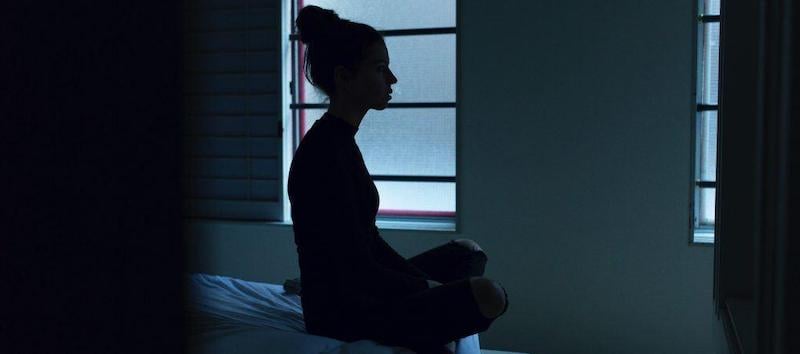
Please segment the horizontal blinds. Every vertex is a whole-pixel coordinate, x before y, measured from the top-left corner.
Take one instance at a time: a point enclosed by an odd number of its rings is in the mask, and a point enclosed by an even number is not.
[[[280,0],[193,0],[185,2],[184,39],[185,43],[184,88],[185,107],[184,156],[184,196],[185,216],[193,218],[259,221],[282,220],[282,121],[280,117]]]

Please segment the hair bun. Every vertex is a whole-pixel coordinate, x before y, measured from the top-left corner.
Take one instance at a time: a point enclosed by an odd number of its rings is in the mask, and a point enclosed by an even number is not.
[[[340,17],[332,10],[326,9],[312,5],[308,5],[301,9],[296,20],[296,24],[299,31],[300,40],[307,45],[316,42],[321,38],[329,34],[335,25],[340,21]]]

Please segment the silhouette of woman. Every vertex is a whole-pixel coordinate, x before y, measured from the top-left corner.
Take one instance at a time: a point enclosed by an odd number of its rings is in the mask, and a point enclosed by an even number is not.
[[[466,239],[453,240],[409,259],[402,257],[381,237],[375,223],[380,197],[354,138],[368,109],[384,110],[387,106],[393,86],[398,80],[389,68],[390,60],[384,39],[372,26],[339,18],[334,11],[306,5],[300,12],[296,21],[301,41],[307,46],[304,72],[307,79],[330,99],[329,109],[310,128],[300,143],[291,164],[288,182],[291,213],[301,275],[300,288],[306,328],[309,333],[350,342],[368,338],[384,345],[409,348],[422,353],[452,353],[454,340],[487,330],[491,323],[506,311],[508,302],[505,290],[498,282],[483,277],[487,256],[476,242]]]

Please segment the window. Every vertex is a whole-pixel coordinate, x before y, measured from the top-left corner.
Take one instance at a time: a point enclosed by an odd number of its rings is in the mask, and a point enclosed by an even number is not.
[[[456,176],[456,0],[411,0],[400,2],[392,0],[285,0],[290,11],[289,32],[285,39],[284,48],[288,53],[284,70],[290,81],[285,113],[284,175],[288,175],[288,167],[294,152],[305,133],[328,108],[327,98],[307,81],[303,74],[305,45],[299,41],[294,24],[299,9],[310,4],[333,10],[341,17],[373,26],[384,35],[391,62],[390,67],[399,80],[393,87],[393,99],[384,111],[370,110],[362,121],[356,139],[380,195],[379,223],[410,221],[453,224],[455,220]],[[289,209],[287,196],[285,210]]]
[[[713,243],[714,238],[716,176],[717,121],[718,101],[720,4],[721,0],[701,0],[699,5],[698,28],[698,71],[696,106],[696,140],[694,168],[694,208],[693,212],[694,242]]]

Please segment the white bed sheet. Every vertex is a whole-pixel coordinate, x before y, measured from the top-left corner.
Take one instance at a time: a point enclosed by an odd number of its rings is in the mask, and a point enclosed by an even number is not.
[[[187,305],[191,317],[190,348],[193,353],[248,353],[337,354],[392,354],[404,352],[388,346],[383,346],[372,340],[362,340],[350,343],[331,338],[313,335],[306,332],[303,319],[300,297],[295,294],[285,293],[282,285],[249,281],[224,276],[196,273],[188,275],[187,292]],[[461,339],[456,342],[456,354],[481,354],[478,333]]]

